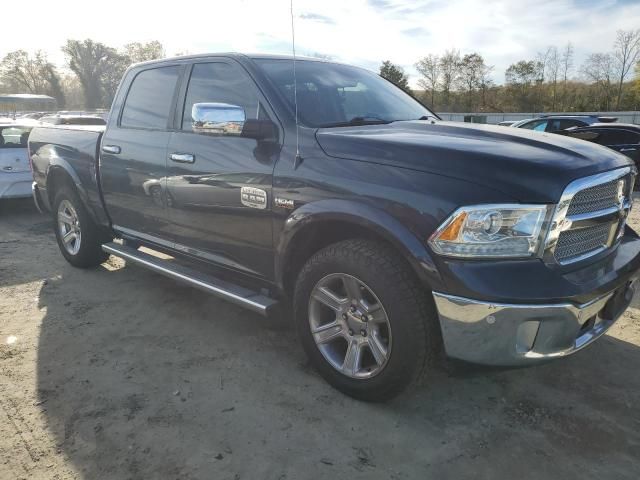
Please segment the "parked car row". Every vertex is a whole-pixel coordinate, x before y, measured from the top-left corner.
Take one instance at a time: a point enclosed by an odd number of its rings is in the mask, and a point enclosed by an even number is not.
[[[626,124],[618,123],[615,117],[588,115],[544,115],[537,118],[523,120],[514,122],[510,121],[500,122],[498,125],[564,135],[596,143],[620,152],[630,158],[636,163],[636,167],[640,168],[640,126],[633,124]]]

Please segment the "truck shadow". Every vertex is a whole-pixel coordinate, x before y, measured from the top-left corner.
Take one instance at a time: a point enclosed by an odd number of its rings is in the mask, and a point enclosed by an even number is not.
[[[85,273],[68,268],[41,288],[39,306],[45,310],[38,347],[37,386],[47,423],[61,449],[85,478],[342,478],[348,476],[374,478],[469,478],[511,478],[517,472],[518,478],[639,478],[640,420],[637,407],[640,402],[640,348],[609,336],[569,359],[529,369],[508,370],[438,371],[414,390],[387,404],[368,404],[352,400],[331,389],[309,367],[291,329],[274,327],[258,316],[134,266],[115,269],[105,266]],[[639,338],[638,324],[627,318],[617,327]]]

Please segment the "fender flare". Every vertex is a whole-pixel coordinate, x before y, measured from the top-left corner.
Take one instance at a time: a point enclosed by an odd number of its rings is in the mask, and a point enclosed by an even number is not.
[[[356,200],[342,199],[327,199],[308,203],[293,211],[286,220],[275,249],[275,272],[277,285],[283,290],[287,263],[292,254],[292,250],[296,243],[296,236],[310,226],[330,221],[343,221],[372,231],[392,245],[409,263],[421,282],[431,288],[441,285],[442,281],[432,256],[425,245],[403,224],[387,212]]]
[[[96,214],[89,200],[89,196],[78,175],[68,161],[61,157],[57,157],[51,159],[46,172],[46,183],[47,187],[50,187],[50,181],[53,175],[63,175],[72,183],[85,207],[95,222],[96,218]],[[47,188],[47,194],[51,208],[53,209],[53,201],[55,194],[50,188]]]

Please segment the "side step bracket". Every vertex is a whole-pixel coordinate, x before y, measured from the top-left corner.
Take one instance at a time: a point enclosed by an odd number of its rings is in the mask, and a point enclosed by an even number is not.
[[[259,293],[192,269],[169,260],[165,260],[143,252],[114,242],[102,244],[102,249],[108,253],[140,265],[168,277],[195,287],[240,306],[261,314],[267,316],[270,310],[277,305],[277,301]]]

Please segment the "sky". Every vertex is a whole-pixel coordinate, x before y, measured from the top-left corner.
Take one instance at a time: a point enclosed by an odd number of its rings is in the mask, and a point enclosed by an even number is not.
[[[326,55],[335,60],[360,66],[377,71],[382,60],[389,60],[402,66],[409,75],[411,85],[416,87],[418,76],[413,66],[418,59],[430,53],[438,54],[452,48],[459,49],[462,54],[478,51],[494,69],[494,82],[504,83],[504,69],[520,59],[531,59],[551,45],[561,47],[571,40],[575,48],[577,66],[590,53],[611,50],[617,29],[640,28],[640,0],[297,0],[293,4],[297,54],[303,55]],[[101,2],[82,0],[31,0],[22,20],[20,14],[4,18],[0,30],[0,58],[15,49],[44,50],[53,62],[62,67],[66,62],[60,48],[67,38],[81,39],[90,38],[119,48],[128,42],[158,40],[165,46],[167,54],[235,51],[247,53],[291,53],[291,19],[290,0],[217,0],[181,2],[169,2],[133,0],[112,0]]]

